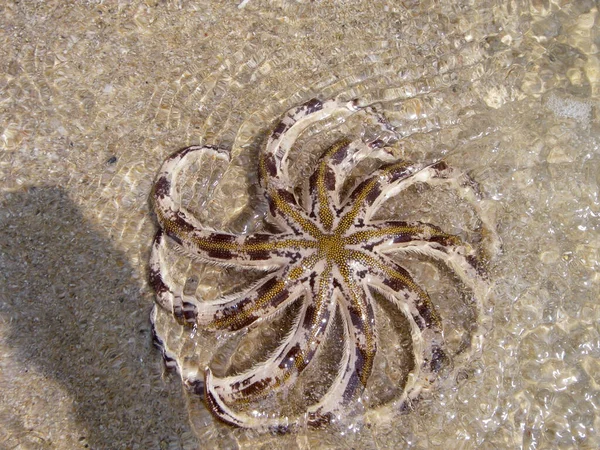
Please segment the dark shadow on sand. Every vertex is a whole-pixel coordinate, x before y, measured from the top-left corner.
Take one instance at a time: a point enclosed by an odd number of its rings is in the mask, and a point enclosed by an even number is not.
[[[76,437],[82,448],[105,449],[130,448],[179,448],[190,445],[191,432],[179,382],[166,384],[161,378],[161,360],[159,352],[152,345],[149,315],[152,305],[151,296],[140,293],[140,284],[124,256],[114,248],[109,238],[99,234],[98,229],[87,222],[62,189],[50,187],[28,189],[17,193],[10,193],[0,200],[0,248],[2,267],[0,278],[2,307],[0,313],[10,325],[9,345],[15,350],[20,366],[30,368],[59,383],[68,394],[77,421],[87,434]],[[14,429],[15,434],[23,434],[23,429]],[[21,377],[29,377],[26,369]],[[57,443],[47,442],[53,449]]]

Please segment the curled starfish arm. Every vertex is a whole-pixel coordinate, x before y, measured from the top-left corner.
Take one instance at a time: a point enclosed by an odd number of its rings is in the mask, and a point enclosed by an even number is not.
[[[464,242],[457,236],[443,232],[438,226],[419,222],[401,222],[389,221],[370,223],[347,237],[347,242],[355,248],[365,251],[375,250],[375,254],[410,253],[425,256],[442,261],[458,275],[469,288],[474,288],[480,279],[485,276],[485,269],[474,248]]]
[[[439,371],[445,358],[445,354],[442,349],[443,341],[441,320],[427,292],[420,288],[407,271],[387,257],[382,257],[378,262],[372,261],[368,266],[369,275],[366,283],[380,293],[404,314],[410,324],[414,350],[416,367],[421,367],[431,381],[432,375]]]
[[[196,159],[207,153],[216,158],[223,156],[220,151],[212,147],[189,147],[174,154],[166,160],[156,180],[153,192],[154,205],[159,224],[166,234],[189,255],[200,259],[222,265],[234,265],[267,269],[272,269],[288,263],[303,249],[314,247],[311,242],[297,238],[296,234],[288,232],[276,235],[258,233],[253,235],[244,236],[212,230],[202,225],[181,203],[181,196],[177,186],[177,179],[181,169]],[[297,208],[292,212],[298,214]]]
[[[337,375],[329,389],[317,404],[310,406],[307,411],[308,425],[315,427],[325,425],[343,414],[343,409],[351,404],[364,389],[372,370],[377,348],[374,314],[372,304],[373,299],[366,285],[360,286],[353,281],[347,280],[342,283],[340,294],[340,309],[344,332],[344,348]]]
[[[414,167],[403,161],[384,165],[371,176],[360,182],[352,191],[342,206],[338,221],[336,222],[337,230],[344,233],[366,223],[366,218],[369,217],[374,204],[379,198],[386,195],[386,191],[399,180],[403,180],[411,176],[414,172]]]
[[[369,284],[376,286],[386,286],[393,291],[401,294],[401,300],[410,306],[410,316],[414,318],[420,329],[435,327],[441,330],[441,321],[428,295],[412,278],[409,272],[393,261],[387,256],[379,254],[372,254],[368,255],[361,252],[360,255],[353,255],[353,257],[363,265],[368,273]]]
[[[164,223],[168,225],[170,221],[172,226],[179,220],[184,221],[187,227],[203,228],[202,224],[181,205],[181,194],[179,190],[178,181],[181,171],[187,168],[195,162],[206,158],[210,161],[220,161],[224,163],[229,163],[229,155],[224,151],[216,147],[210,146],[191,146],[178,151],[168,157],[162,165],[156,178],[152,192],[152,196],[155,212],[162,228]]]
[[[364,266],[368,275],[366,279],[367,284],[383,295],[404,314],[410,324],[414,350],[416,367],[422,368],[429,378],[439,370],[445,357],[442,347],[443,342],[441,321],[429,296],[413,279],[409,272],[384,255],[375,254],[355,256]]]
[[[198,324],[207,329],[236,331],[275,314],[298,298],[302,294],[299,264],[285,266],[266,276],[257,283],[240,293],[222,297],[217,300],[207,301],[200,299],[193,295],[184,294],[182,286],[171,279],[167,271],[160,269],[164,266],[165,244],[165,236],[160,230],[154,241],[150,263],[150,282],[157,294],[158,303],[165,309],[171,311],[180,323],[190,325]]]
[[[457,275],[464,285],[480,294],[485,293],[480,290],[484,288],[482,281],[487,277],[484,265],[477,255],[475,250],[470,245],[459,240],[453,245],[444,245],[438,241],[422,241],[400,242],[383,244],[377,249],[379,253],[386,254],[411,254],[423,256],[442,262]]]
[[[317,352],[321,343],[327,334],[336,304],[330,301],[333,294],[331,264],[319,264],[314,268],[322,274],[318,276],[313,274],[306,284],[310,286],[310,291],[305,293],[303,306],[295,322],[291,332],[268,360],[241,374],[222,378],[216,377],[207,368],[206,391],[211,397],[211,402],[218,406],[212,411],[221,418],[234,417],[237,422],[244,423],[257,421],[244,413],[235,411],[229,406],[236,403],[246,403],[260,398],[275,390],[279,390],[293,383],[301,372],[308,366]],[[310,302],[306,295],[312,295]],[[268,420],[265,425],[270,426]]]
[[[369,221],[387,199],[400,193],[416,183],[423,183],[433,186],[446,185],[463,198],[477,214],[481,224],[481,231],[486,252],[489,256],[498,253],[501,248],[501,241],[496,232],[489,202],[482,199],[478,184],[467,174],[449,166],[442,160],[426,166],[418,165],[412,166],[410,176],[391,179],[370,202],[369,208],[365,210],[364,220]]]
[[[179,321],[183,320],[182,300],[180,295],[175,295],[173,289],[174,283],[167,278],[169,275],[168,271],[163,270],[166,250],[166,237],[162,229],[159,229],[155,236],[152,246],[150,259],[149,282],[156,294],[158,304],[164,309],[171,312]]]
[[[287,156],[298,136],[312,124],[328,117],[337,112],[349,115],[357,110],[352,103],[346,103],[335,100],[321,101],[317,99],[312,99],[298,107],[290,110],[274,128],[259,159],[259,176],[261,184],[266,191],[282,188],[290,190],[294,188],[283,181],[290,181],[287,162]]]
[[[183,303],[185,308],[186,302],[193,310],[194,322],[208,329],[236,331],[251,326],[272,316],[285,308],[302,295],[302,284],[304,280],[300,277],[301,269],[297,263],[293,265],[286,266],[268,275],[246,290],[234,295],[226,296],[214,301],[198,301],[195,297],[184,296]]]
[[[380,148],[383,142],[377,141],[365,143],[358,140],[341,139],[328,148],[320,158],[316,170],[309,179],[305,196],[309,199],[304,201],[305,209],[311,212],[311,217],[318,217],[326,231],[330,231],[334,222],[334,218],[341,206],[340,192],[348,176],[360,161],[371,155],[377,155],[378,160],[388,160],[392,157],[384,150]]]
[[[196,322],[207,329],[237,331],[269,318],[285,308],[302,295],[302,279],[296,278],[297,265],[284,267],[262,279],[249,289],[238,294],[223,297],[214,301],[194,301],[196,311]]]

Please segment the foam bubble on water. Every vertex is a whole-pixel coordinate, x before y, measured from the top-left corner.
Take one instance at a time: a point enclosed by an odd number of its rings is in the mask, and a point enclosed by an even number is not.
[[[567,118],[575,120],[586,127],[588,126],[591,118],[592,107],[591,102],[586,100],[582,101],[573,98],[559,97],[555,94],[551,94],[548,99],[545,106],[555,114],[558,118]]]

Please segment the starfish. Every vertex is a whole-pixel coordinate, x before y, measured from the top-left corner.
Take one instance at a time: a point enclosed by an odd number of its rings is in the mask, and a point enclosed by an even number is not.
[[[154,206],[160,228],[154,240],[150,266],[150,282],[156,292],[158,304],[172,313],[180,323],[210,330],[241,331],[270,319],[297,301],[302,302],[291,331],[268,358],[243,373],[221,377],[215,376],[209,367],[205,368],[204,395],[208,408],[218,419],[243,428],[288,430],[300,423],[300,418],[275,417],[244,411],[244,405],[291,386],[318,355],[336,314],[341,318],[344,340],[336,378],[321,399],[308,407],[303,420],[309,426],[322,426],[335,420],[363,391],[373,370],[378,342],[374,304],[377,292],[393,303],[409,320],[418,375],[432,383],[445,361],[442,321],[428,295],[390,255],[394,253],[416,254],[445,263],[467,287],[474,289],[484,276],[475,248],[429,223],[373,220],[373,216],[385,201],[417,183],[447,183],[455,187],[475,207],[480,194],[471,179],[441,161],[428,165],[390,159],[378,139],[367,143],[345,139],[338,140],[322,154],[312,175],[299,191],[291,184],[288,160],[289,152],[297,138],[308,126],[341,110],[351,114],[362,109],[357,102],[321,101],[314,99],[288,112],[273,130],[259,156],[259,180],[269,206],[269,222],[275,224],[277,231],[240,235],[209,229],[183,206],[177,186],[178,174],[200,156],[208,154],[216,158],[227,159],[227,152],[212,146],[194,146],[178,151],[166,159],[156,179],[153,191]],[[189,256],[209,263],[264,270],[265,276],[244,291],[210,301],[189,294],[166,276],[165,254],[169,240]],[[347,183],[348,176],[362,159],[374,155],[388,160],[380,168],[352,183]],[[417,388],[403,394],[405,398],[416,397]],[[481,218],[491,236],[493,228]]]

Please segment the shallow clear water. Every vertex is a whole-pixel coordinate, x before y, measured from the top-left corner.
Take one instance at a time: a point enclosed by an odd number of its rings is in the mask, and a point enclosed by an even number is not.
[[[9,3],[2,7],[0,93],[1,192],[0,225],[0,384],[8,387],[0,392],[0,445],[10,448],[192,448],[203,445],[227,448],[264,446],[314,448],[595,448],[599,446],[600,277],[598,100],[600,75],[598,52],[598,5],[594,2],[533,1],[341,3],[333,6],[320,2],[248,2],[159,3],[90,3],[64,8],[60,2],[39,4]],[[493,282],[481,355],[465,366],[466,377],[451,381],[419,402],[411,413],[349,429],[280,436],[248,434],[214,422],[198,398],[184,391],[177,376],[162,377],[160,355],[151,345],[149,314],[154,297],[146,282],[148,253],[155,227],[148,200],[152,179],[165,156],[189,144],[208,143],[231,149],[232,164],[187,178],[191,202],[210,197],[206,219],[245,232],[257,222],[264,207],[256,199],[255,157],[267,132],[284,111],[312,97],[329,98],[338,96],[377,105],[401,135],[396,151],[415,160],[431,160],[452,153],[452,164],[470,172],[490,201],[503,246],[490,271]],[[432,194],[427,202],[409,197],[407,206],[422,220],[442,220],[460,230],[462,217],[440,207],[444,200]],[[182,341],[181,355],[210,352],[210,336],[191,336],[169,328]],[[227,289],[226,278],[213,268],[202,268],[202,281]]]

